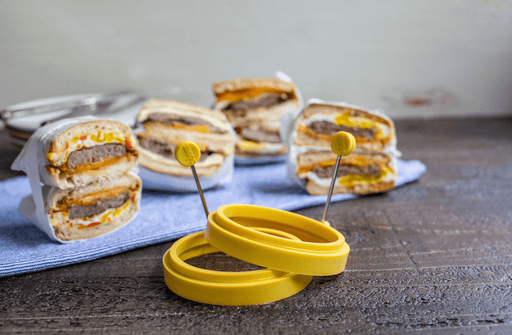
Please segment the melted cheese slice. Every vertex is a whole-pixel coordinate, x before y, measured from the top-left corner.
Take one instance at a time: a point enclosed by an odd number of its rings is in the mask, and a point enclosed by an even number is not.
[[[90,194],[77,199],[68,199],[66,196],[62,199],[56,211],[60,211],[67,212],[67,208],[72,205],[87,206],[91,204],[95,201],[99,199],[103,199],[113,197],[129,191],[129,188],[125,187],[115,187],[110,189]]]
[[[334,159],[327,160],[320,163],[317,163],[305,166],[302,166],[298,169],[297,174],[301,174],[310,171],[316,167],[334,166],[336,162],[336,159],[332,158]],[[375,163],[363,157],[353,157],[347,156],[349,157],[344,157],[344,165],[350,165],[365,166],[370,165]]]
[[[208,150],[208,145],[203,143],[195,142],[196,146],[197,144],[201,151],[202,152],[207,152]],[[176,146],[182,141],[174,140],[166,140],[168,141],[161,140],[162,143],[166,142],[168,143],[172,143]],[[147,134],[145,133],[140,133],[136,135],[141,139],[148,138]],[[145,149],[148,151],[150,150]]]
[[[96,134],[90,134],[79,137],[75,137],[70,140],[67,144],[65,150],[62,152],[50,152],[47,154],[47,158],[51,166],[59,166],[65,164],[70,153],[84,148],[90,148],[99,144],[112,143],[125,144],[130,151],[132,148],[132,143],[137,143],[131,138],[129,139],[124,137],[124,135],[120,133],[116,134],[112,132],[106,133],[100,131]]]
[[[80,229],[89,228],[103,223],[112,221],[112,219],[118,216],[130,206],[130,201],[128,201],[120,208],[109,210],[103,213],[98,214],[90,218],[82,218],[78,224],[77,228]]]
[[[381,138],[384,136],[383,132],[381,128],[381,124],[375,121],[371,120],[367,118],[355,116],[350,116],[349,113],[342,113],[335,117],[335,124],[339,125],[351,127],[356,127],[366,129],[377,128],[378,132],[376,133],[375,138]]]
[[[280,143],[261,143],[240,139],[236,144],[239,150],[249,153],[255,153],[263,155],[269,154],[273,154],[283,149],[284,144]]]
[[[279,89],[268,87],[255,87],[251,88],[233,91],[228,91],[224,93],[217,95],[217,101],[228,101],[232,102],[235,101],[239,101],[255,97],[264,93],[272,93],[285,94],[289,95],[290,94]]]
[[[240,140],[237,144],[237,145],[240,149],[241,150],[248,152],[261,150],[265,146],[257,142],[242,140]]]
[[[337,177],[337,182],[342,186],[346,187],[350,187],[354,185],[354,184],[363,183],[369,184],[377,182],[382,179],[387,175],[393,171],[387,166],[380,165],[381,172],[378,176],[374,176],[366,174],[360,175],[348,175],[340,177]],[[320,180],[325,181],[330,181],[332,177],[326,178],[320,178],[315,174],[311,170],[316,167],[332,166],[335,164],[335,160],[330,160],[317,164],[311,165],[300,168],[297,172],[297,175],[302,178],[313,178],[320,182]],[[354,164],[362,166],[372,163],[363,158],[357,158],[353,159]],[[360,164],[354,163],[359,160]]]
[[[109,209],[101,213],[92,216],[74,219],[73,218],[71,224],[75,226],[79,229],[81,229],[93,227],[102,223],[109,222],[127,210],[134,201],[134,195],[130,200],[129,200],[121,207]],[[65,222],[69,216],[69,212],[55,212],[50,215],[50,219],[53,226],[56,227],[58,222]]]
[[[350,187],[354,185],[354,184],[363,183],[369,184],[377,182],[383,178],[389,173],[392,172],[390,171],[392,170],[385,166],[381,166],[381,172],[379,176],[363,175],[349,175],[341,177],[338,178],[337,182],[341,185],[345,187]]]
[[[116,164],[120,161],[124,159],[125,159],[126,155],[125,156],[106,158],[99,162],[96,162],[87,164],[83,164],[75,168],[71,169],[66,165],[68,164],[60,166],[59,169],[64,172],[72,171],[73,173],[77,173],[81,172],[86,171],[92,174],[101,174],[104,172],[98,171],[94,171],[108,165]]]
[[[158,123],[162,126],[172,129],[177,129],[187,131],[197,132],[204,133],[210,133],[210,127],[207,125],[196,124],[194,125],[188,125],[177,121],[170,124],[168,124]]]

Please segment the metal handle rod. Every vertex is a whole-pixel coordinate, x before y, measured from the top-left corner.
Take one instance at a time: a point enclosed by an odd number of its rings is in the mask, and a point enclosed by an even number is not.
[[[199,181],[196,171],[194,166],[192,164],[191,168],[196,184],[199,192],[204,209],[207,219],[209,215],[209,213],[201,187]]]
[[[334,187],[337,176],[338,170],[340,164],[341,156],[337,156],[337,159],[334,172],[331,183],[326,204],[323,215],[322,219],[322,223],[324,223],[330,203]]]

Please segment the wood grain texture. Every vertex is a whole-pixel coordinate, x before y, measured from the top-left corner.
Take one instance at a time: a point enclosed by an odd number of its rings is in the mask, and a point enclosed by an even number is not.
[[[427,165],[427,173],[418,181],[383,194],[373,195],[331,205],[327,219],[332,225],[343,233],[352,248],[345,272],[336,276],[318,277],[303,291],[287,299],[270,304],[239,307],[211,306],[188,301],[172,293],[164,284],[161,261],[163,253],[173,244],[168,242],[76,265],[0,279],[0,333],[18,334],[33,333],[51,334],[65,332],[95,334],[111,333],[242,334],[292,334],[385,333],[508,334],[512,333],[512,128],[512,118],[497,119],[402,120],[396,122],[399,147],[405,160],[418,159]],[[190,260],[193,265],[220,270],[246,270],[256,267],[221,254],[213,254]],[[316,218],[322,217],[323,206],[296,211],[301,214]]]

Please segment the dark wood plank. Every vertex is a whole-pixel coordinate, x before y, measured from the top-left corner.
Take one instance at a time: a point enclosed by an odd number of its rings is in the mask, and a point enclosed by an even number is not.
[[[287,299],[264,305],[237,307],[212,306],[187,301],[168,290],[163,281],[161,257],[173,242],[159,244],[88,262],[50,270],[0,279],[0,333],[113,333],[248,334],[277,333],[282,334],[333,333],[475,333],[512,334],[512,190],[512,118],[474,119],[402,120],[396,122],[399,147],[405,159],[419,159],[427,165],[428,172],[419,181],[383,194],[368,196],[350,201],[332,204],[327,217],[332,225],[343,233],[352,248],[346,271],[338,276],[318,277],[303,291]],[[246,269],[254,267],[219,253],[190,260],[193,265],[221,270]],[[296,211],[301,214],[316,218],[322,217],[323,206]]]

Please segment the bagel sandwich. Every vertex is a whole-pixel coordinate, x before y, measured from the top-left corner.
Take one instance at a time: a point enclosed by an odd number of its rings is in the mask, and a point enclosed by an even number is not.
[[[379,112],[344,103],[328,102],[312,98],[303,109],[288,117],[282,125],[281,135],[290,148],[287,157],[287,174],[289,179],[302,186],[312,195],[327,195],[334,172],[337,156],[331,151],[331,138],[340,131],[350,132],[355,138],[356,144],[354,151],[350,154],[341,158],[333,194],[342,193],[365,194],[383,192],[394,188],[397,175],[397,157],[401,154],[396,149],[396,137],[394,124],[391,119]]]
[[[340,131],[350,132],[356,138],[356,147],[361,149],[373,151],[385,151],[396,146],[396,137],[394,123],[390,118],[383,114],[356,106],[343,103],[336,103],[316,102],[314,101],[304,108],[297,118],[295,122],[296,131],[293,139],[293,143],[298,146],[303,146],[319,148],[330,148],[330,142],[333,135]]]
[[[349,155],[341,158],[333,193],[348,193],[359,194],[380,193],[394,188],[397,174],[396,167],[396,160],[392,155],[382,152],[369,152],[361,149],[357,149]],[[324,195],[328,194],[335,168],[337,157],[332,151],[322,150],[309,150],[296,155],[295,170],[296,175],[302,182],[309,194],[316,195]]]
[[[175,148],[182,140],[189,140],[195,142],[201,149],[201,158],[195,165],[198,176],[206,177],[214,175],[222,165],[233,161],[235,136],[232,128],[226,117],[222,112],[188,103],[162,99],[151,99],[143,105],[137,117],[137,123],[143,126],[143,131],[136,133],[139,144],[139,150],[141,157],[139,164],[141,167],[157,173],[181,177],[192,177],[191,168],[182,166],[174,157]]]
[[[130,173],[105,181],[99,181],[80,188],[63,190],[43,185],[43,196],[45,200],[47,214],[56,237],[62,240],[81,240],[99,236],[117,229],[126,224],[134,218],[138,212],[141,195],[142,183],[139,177]]]
[[[44,162],[44,167],[47,173],[42,172],[42,180],[44,184],[64,189],[82,187],[98,180],[108,180],[127,173],[137,164],[138,154],[135,141],[132,136],[130,127],[118,121],[106,120],[94,120],[76,124],[62,131],[58,130],[54,137],[43,146]]]

